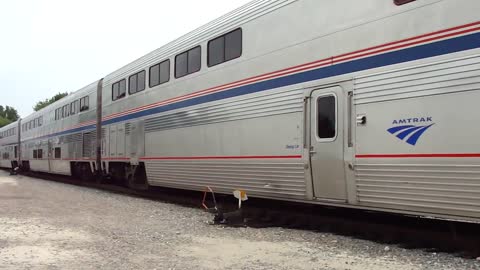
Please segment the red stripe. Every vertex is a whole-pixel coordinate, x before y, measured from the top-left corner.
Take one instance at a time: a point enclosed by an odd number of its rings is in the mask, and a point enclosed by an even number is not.
[[[296,72],[302,71],[306,69],[313,68],[327,64],[331,64],[352,59],[370,55],[386,51],[393,50],[421,43],[435,40],[479,30],[479,28],[469,29],[463,31],[437,37],[435,37],[390,48],[385,48],[389,46],[398,44],[418,39],[469,27],[479,25],[480,22],[476,22],[447,29],[421,35],[414,37],[372,47],[361,50],[319,60],[279,70],[259,75],[223,85],[217,86],[193,93],[181,96],[160,102],[147,105],[107,116],[105,119],[110,119],[113,117],[123,114],[159,105],[167,102],[171,102],[209,93],[220,91],[231,87],[238,86],[263,80]],[[340,58],[357,54],[363,52],[374,50],[380,48],[384,48],[384,49],[360,55],[358,55],[339,60],[333,61],[334,58]],[[323,63],[319,65],[311,66],[311,65],[327,61],[331,60],[330,63]],[[296,69],[301,68],[300,71]]]
[[[480,153],[461,153],[453,154],[441,153],[439,154],[372,154],[360,155],[356,155],[356,158],[364,159],[369,158],[480,158]]]
[[[480,21],[468,24],[417,36],[376,46],[340,55],[319,60],[291,67],[263,74],[252,77],[210,88],[189,94],[142,106],[122,112],[112,114],[107,116],[102,119],[103,121],[135,112],[175,102],[202,95],[216,92],[235,87],[290,74],[322,66],[328,65],[363,57],[388,51],[392,51],[398,49],[418,44],[463,34],[480,30],[480,27],[465,30],[440,36],[433,37],[432,36],[478,25],[480,25]],[[93,121],[89,121],[73,126],[78,127],[96,123]],[[399,44],[413,40],[417,40],[417,41],[404,44],[392,47],[388,46]],[[431,37],[427,39],[419,40],[426,37]],[[358,55],[356,55],[363,52],[369,52]],[[69,127],[61,131],[70,129]]]
[[[389,51],[391,51],[423,43],[426,43],[440,39],[446,38],[450,37],[464,34],[477,31],[480,30],[480,26],[476,28],[468,29],[461,31],[447,34],[440,36],[434,37],[404,44],[392,47],[385,48],[380,50],[373,51],[368,53],[357,55],[352,56],[347,58],[343,58],[338,60],[333,61],[333,63],[336,63],[350,60],[367,56],[384,52]],[[339,57],[334,57],[337,58]]]
[[[396,41],[376,46],[364,49],[349,53],[344,54],[337,56],[337,58],[347,56],[354,54],[361,53],[367,51],[398,44],[401,43],[410,41],[421,38],[427,37],[444,33],[461,29],[473,26],[480,25],[480,22],[476,22],[468,24],[454,27],[442,30],[421,35]]]
[[[203,156],[181,157],[144,157],[140,159],[142,160],[203,160],[224,159],[299,159],[303,157],[300,155],[291,155],[289,156]]]

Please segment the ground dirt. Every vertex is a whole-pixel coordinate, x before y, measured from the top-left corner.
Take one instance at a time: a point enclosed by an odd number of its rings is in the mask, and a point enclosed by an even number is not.
[[[21,176],[11,176],[0,170],[0,269],[325,269],[364,270],[403,269],[480,269],[480,261],[462,259],[451,254],[439,254],[418,250],[409,250],[394,246],[388,248],[384,245],[352,238],[318,232],[275,228],[258,229],[248,228],[232,228],[208,225],[212,217],[200,209],[191,208],[80,187]]]

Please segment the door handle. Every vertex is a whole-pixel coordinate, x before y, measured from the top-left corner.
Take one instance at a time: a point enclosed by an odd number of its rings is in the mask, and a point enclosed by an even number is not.
[[[312,155],[317,153],[318,152],[314,150],[310,150],[309,154],[310,153]]]
[[[357,125],[366,125],[367,121],[367,116],[364,114],[360,114],[362,115],[357,115],[356,121]]]

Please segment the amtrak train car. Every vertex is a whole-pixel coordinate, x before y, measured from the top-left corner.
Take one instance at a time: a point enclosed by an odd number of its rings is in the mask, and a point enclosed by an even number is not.
[[[93,155],[95,148],[90,140],[94,139],[91,134],[95,134],[95,131],[91,132],[83,127],[96,120],[96,103],[97,81],[69,95],[41,110],[30,115],[22,120],[20,141],[22,147],[21,162],[24,168],[34,171],[67,175],[71,175],[78,170],[85,169],[88,164],[77,162],[87,160]]]
[[[480,222],[480,130],[475,125],[480,119],[476,103],[480,96],[480,1],[474,0],[267,0],[256,0],[142,57],[68,97],[25,119],[31,121],[42,116],[44,122],[40,128],[22,131],[22,163],[29,163],[30,168],[55,173],[71,174],[88,178],[95,173],[112,176],[134,188],[157,186],[196,190],[209,186],[217,192],[228,193],[235,189],[245,189],[249,196]],[[88,97],[88,110],[67,114],[77,100],[81,109],[83,97]],[[44,146],[41,157],[49,162],[35,161],[35,149],[29,145]]]
[[[19,131],[18,129],[19,121],[17,121],[0,128],[0,168],[14,168],[18,166],[18,151]]]

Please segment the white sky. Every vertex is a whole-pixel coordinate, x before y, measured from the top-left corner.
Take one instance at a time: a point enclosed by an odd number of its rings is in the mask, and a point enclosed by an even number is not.
[[[90,83],[200,26],[246,3],[251,0],[176,0],[172,1],[162,0],[84,0],[80,1],[50,0],[0,0],[0,105],[15,106],[22,118],[33,112],[32,106],[38,101],[50,97],[59,92],[73,92]],[[128,33],[135,33],[134,38]]]

